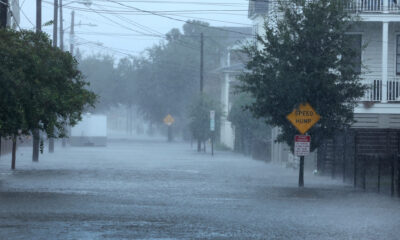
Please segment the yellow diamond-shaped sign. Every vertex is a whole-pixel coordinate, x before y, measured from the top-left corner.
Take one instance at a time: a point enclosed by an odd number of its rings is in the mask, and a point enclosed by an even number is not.
[[[174,122],[175,121],[173,117],[169,114],[163,119],[165,120],[163,120],[166,125],[171,126]]]
[[[316,112],[308,103],[304,103],[306,104],[300,104],[299,108],[298,109],[294,109],[288,116],[287,114],[287,119],[294,125],[301,134],[305,134],[309,129],[319,121],[321,117]]]

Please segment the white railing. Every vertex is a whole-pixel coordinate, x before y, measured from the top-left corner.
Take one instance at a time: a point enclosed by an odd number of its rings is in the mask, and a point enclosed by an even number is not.
[[[400,78],[391,78],[393,79],[389,79],[387,85],[387,94],[388,94],[387,98],[388,102],[400,102]]]
[[[382,80],[366,80],[362,81],[368,86],[368,88],[365,92],[365,96],[360,99],[361,101],[378,102],[382,101]]]
[[[354,11],[358,13],[387,13],[400,12],[400,2],[398,3],[397,3],[393,0],[352,0],[354,1],[349,1],[346,8],[350,11]]]
[[[360,101],[375,102],[380,102],[382,101],[383,91],[384,86],[383,87],[382,80],[375,79],[375,80],[369,79],[371,80],[363,80],[363,83],[368,87],[365,93],[364,97],[361,98]],[[390,78],[388,81],[386,86],[387,90],[387,98],[386,98],[388,102],[400,102],[400,78]]]
[[[385,0],[356,0],[352,1],[349,1],[348,5],[348,10],[352,11],[361,12],[378,12],[383,11],[383,1]]]
[[[388,5],[388,11],[392,13],[395,12],[400,12],[400,2],[396,1],[396,2],[393,0],[389,0]]]

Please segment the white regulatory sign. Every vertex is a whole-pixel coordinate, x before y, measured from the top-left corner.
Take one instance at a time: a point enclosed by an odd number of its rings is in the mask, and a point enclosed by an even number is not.
[[[296,156],[307,156],[310,154],[311,136],[300,135],[296,135],[295,138],[295,144],[294,151]]]
[[[215,111],[210,111],[210,131],[215,131]]]

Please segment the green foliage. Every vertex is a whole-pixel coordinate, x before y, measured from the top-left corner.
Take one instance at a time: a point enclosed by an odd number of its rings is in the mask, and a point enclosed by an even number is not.
[[[190,130],[194,139],[202,141],[205,141],[210,138],[212,133],[210,130],[210,111],[215,110],[215,132],[219,132],[220,121],[221,115],[221,109],[219,105],[213,101],[208,97],[204,95],[201,95],[190,105],[189,110],[189,117],[190,121],[189,124]]]
[[[90,83],[89,89],[95,93],[99,97],[98,101],[96,105],[96,111],[102,111],[106,110],[111,106],[116,105],[122,94],[118,92],[117,86],[121,83],[117,73],[118,71],[114,66],[115,61],[113,57],[109,56],[91,56],[81,60],[79,64],[79,68],[82,72],[87,81]]]
[[[248,94],[243,93],[236,96],[234,100],[230,111],[228,116],[228,120],[233,123],[232,124],[235,128],[235,140],[236,138],[235,150],[245,153],[249,153],[253,143],[257,141],[266,144],[270,141],[271,131],[265,120],[261,119],[257,119],[254,117],[252,112],[245,107],[254,103],[254,99]]]
[[[154,124],[163,124],[163,119],[169,113],[175,118],[174,130],[179,131],[185,128],[188,122],[186,111],[188,107],[198,95],[200,78],[200,34],[204,33],[204,62],[205,82],[208,78],[207,74],[218,67],[221,56],[227,45],[235,39],[226,32],[211,27],[208,23],[193,21],[184,25],[182,30],[173,29],[166,34],[166,39],[150,48],[141,56],[133,59],[129,58],[122,59],[117,63],[110,56],[93,56],[82,60],[79,67],[91,84],[91,88],[100,98],[96,111],[107,110],[110,106],[121,104],[128,107],[135,106],[145,119]],[[219,83],[210,82],[205,87],[214,88]]]
[[[308,132],[313,137],[312,149],[316,148],[322,139],[332,137],[337,130],[350,126],[353,122],[353,111],[358,99],[363,95],[365,88],[360,81],[360,73],[355,70],[355,64],[352,60],[356,53],[351,47],[351,42],[346,40],[346,34],[356,22],[344,9],[344,3],[340,1],[319,0],[315,1],[297,1],[281,3],[282,18],[275,20],[276,24],[265,24],[265,38],[259,37],[260,48],[250,47],[246,49],[251,59],[247,65],[248,73],[243,74],[241,90],[250,93],[256,101],[248,106],[256,117],[264,117],[270,125],[280,127],[282,131],[277,140],[288,143],[292,147],[294,135],[298,133],[285,116],[301,103],[309,102],[322,117],[318,124]]]
[[[210,27],[208,23],[193,21],[194,24],[187,23],[183,27],[183,31],[176,29],[172,29],[166,36],[166,40],[148,50],[146,57],[139,58],[134,60],[135,78],[135,86],[133,90],[139,110],[150,120],[155,123],[162,123],[162,120],[168,113],[178,120],[176,125],[184,123],[186,119],[185,110],[191,102],[195,99],[199,92],[200,44],[200,34],[204,33],[204,64],[205,80],[207,77],[207,73],[213,70],[218,66],[222,52],[226,47],[226,41],[230,40],[226,33]]]
[[[0,91],[1,103],[0,121],[1,133],[6,136],[14,136],[22,134],[28,134],[34,130],[42,130],[50,137],[63,137],[65,133],[64,126],[76,124],[85,108],[94,105],[96,97],[93,93],[85,89],[87,85],[77,67],[77,62],[70,54],[53,47],[47,35],[43,33],[38,34],[31,31],[21,31],[5,30],[0,30],[0,79],[2,87]]]

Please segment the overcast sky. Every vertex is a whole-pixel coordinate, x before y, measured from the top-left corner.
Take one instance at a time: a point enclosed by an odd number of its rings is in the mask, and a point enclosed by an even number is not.
[[[209,22],[212,26],[224,26],[251,27],[251,22],[247,17],[248,0],[242,0],[121,0],[92,0],[92,5],[88,7],[80,3],[86,0],[63,0],[64,10],[65,45],[69,48],[69,33],[71,18],[71,11],[75,9],[75,23],[82,26],[76,26],[76,46],[86,55],[98,53],[106,53],[111,54],[118,58],[124,57],[125,54],[138,55],[145,49],[162,40],[160,36],[165,34],[172,28],[181,28],[184,23],[180,21],[170,19],[166,17],[182,20],[195,19]],[[36,0],[19,0],[22,7],[20,28],[34,28],[36,14]],[[45,23],[53,19],[53,0],[43,0],[43,12],[42,22]],[[47,33],[52,34],[52,26],[42,27]],[[97,26],[87,26],[88,23]]]

